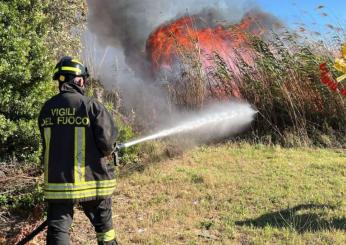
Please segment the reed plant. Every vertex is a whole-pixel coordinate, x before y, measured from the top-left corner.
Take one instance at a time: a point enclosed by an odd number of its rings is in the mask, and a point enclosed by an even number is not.
[[[305,41],[289,32],[279,34],[271,33],[269,38],[265,39],[249,35],[247,39],[247,50],[251,50],[252,62],[245,61],[239,50],[235,50],[231,55],[236,67],[231,69],[226,60],[219,53],[215,52],[204,58],[197,40],[191,40],[194,49],[187,49],[176,43],[176,57],[175,66],[179,68],[178,77],[176,70],[172,71],[175,75],[169,76],[169,93],[172,103],[183,109],[197,109],[201,108],[210,101],[232,99],[236,94],[236,99],[245,100],[252,104],[259,112],[251,131],[246,135],[256,142],[277,143],[287,146],[293,146],[310,145],[342,147],[346,147],[346,101],[344,96],[332,91],[320,81],[319,64],[327,62],[332,74],[336,77],[337,73],[333,68],[333,56],[323,43]],[[202,65],[206,58],[211,65],[207,68]]]

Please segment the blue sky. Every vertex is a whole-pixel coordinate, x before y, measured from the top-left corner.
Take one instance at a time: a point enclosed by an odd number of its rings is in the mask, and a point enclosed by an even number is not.
[[[269,12],[278,17],[291,28],[297,27],[301,22],[313,31],[325,33],[329,31],[330,28],[325,25],[330,24],[342,28],[346,30],[346,0],[330,0],[326,1],[310,0],[285,0],[278,1],[270,0],[257,0],[262,10]],[[321,9],[316,9],[320,5],[326,6]],[[323,13],[328,14],[325,17]]]

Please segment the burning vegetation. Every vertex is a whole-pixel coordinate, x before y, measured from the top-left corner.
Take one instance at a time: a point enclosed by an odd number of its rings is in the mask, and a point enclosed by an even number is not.
[[[203,76],[200,86],[202,89],[195,91],[206,96],[223,100],[232,97],[241,98],[239,85],[233,77],[241,78],[242,74],[237,64],[241,61],[252,67],[254,66],[254,53],[250,41],[252,36],[262,38],[269,30],[281,24],[277,21],[270,21],[269,16],[261,12],[255,12],[253,11],[246,14],[240,22],[235,24],[219,24],[215,25],[216,20],[212,18],[208,20],[199,15],[185,16],[158,27],[149,37],[146,44],[146,49],[153,71],[156,76],[167,75],[174,80],[170,82],[176,90],[183,90],[175,80],[187,74],[187,69],[199,69],[199,74]],[[232,77],[220,77],[218,73],[222,70],[232,74]],[[193,63],[189,62],[189,59],[193,59]],[[185,80],[184,85],[190,82]]]
[[[118,84],[122,84],[122,80],[126,81],[127,87],[135,96],[123,96],[124,100],[133,102],[127,107],[136,114],[138,123],[155,121],[162,114],[165,119],[177,109],[182,110],[199,110],[214,101],[224,101],[234,98],[248,101],[258,109],[259,114],[254,125],[253,135],[260,141],[290,145],[317,143],[323,145],[344,145],[346,132],[343,126],[346,122],[345,102],[341,94],[334,93],[321,81],[320,64],[326,63],[333,77],[339,76],[338,71],[333,68],[333,52],[325,48],[325,43],[304,37],[308,30],[303,33],[289,30],[275,17],[257,10],[243,13],[241,17],[232,20],[228,18],[217,9],[194,10],[184,15],[180,12],[153,19],[157,9],[149,4],[153,1],[146,0],[140,3],[149,10],[145,15],[130,4],[124,5],[110,1],[91,3],[90,30],[107,44],[123,50],[126,63],[133,71],[137,80],[141,81],[141,85],[129,86],[128,78],[118,77]],[[114,15],[114,9],[120,7],[124,10],[120,15]],[[338,84],[338,89],[343,92],[344,82]],[[235,13],[230,10],[229,16]],[[165,98],[158,102],[159,97]]]

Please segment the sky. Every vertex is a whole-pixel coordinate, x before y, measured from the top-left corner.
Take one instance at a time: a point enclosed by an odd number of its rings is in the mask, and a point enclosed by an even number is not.
[[[346,29],[346,0],[330,0],[326,1],[316,0],[294,0],[296,1],[288,0],[256,0],[262,9],[273,14],[281,19],[285,23],[292,28],[300,27],[302,22],[308,29],[317,32],[326,33],[330,31],[330,27],[327,27],[327,24]],[[323,8],[319,9],[317,8],[322,5]]]

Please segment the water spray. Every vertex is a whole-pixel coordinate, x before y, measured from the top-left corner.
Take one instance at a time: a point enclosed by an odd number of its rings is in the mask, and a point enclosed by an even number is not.
[[[184,120],[177,125],[170,128],[160,130],[156,133],[124,143],[122,143],[116,146],[116,150],[120,150],[126,148],[148,141],[163,138],[174,135],[179,134],[197,131],[203,128],[208,127],[207,133],[222,136],[226,136],[230,133],[236,133],[240,131],[253,120],[254,116],[257,112],[247,103],[232,102],[228,103],[215,105],[203,112],[198,113]],[[206,132],[200,132],[197,134],[201,135],[206,134]]]

